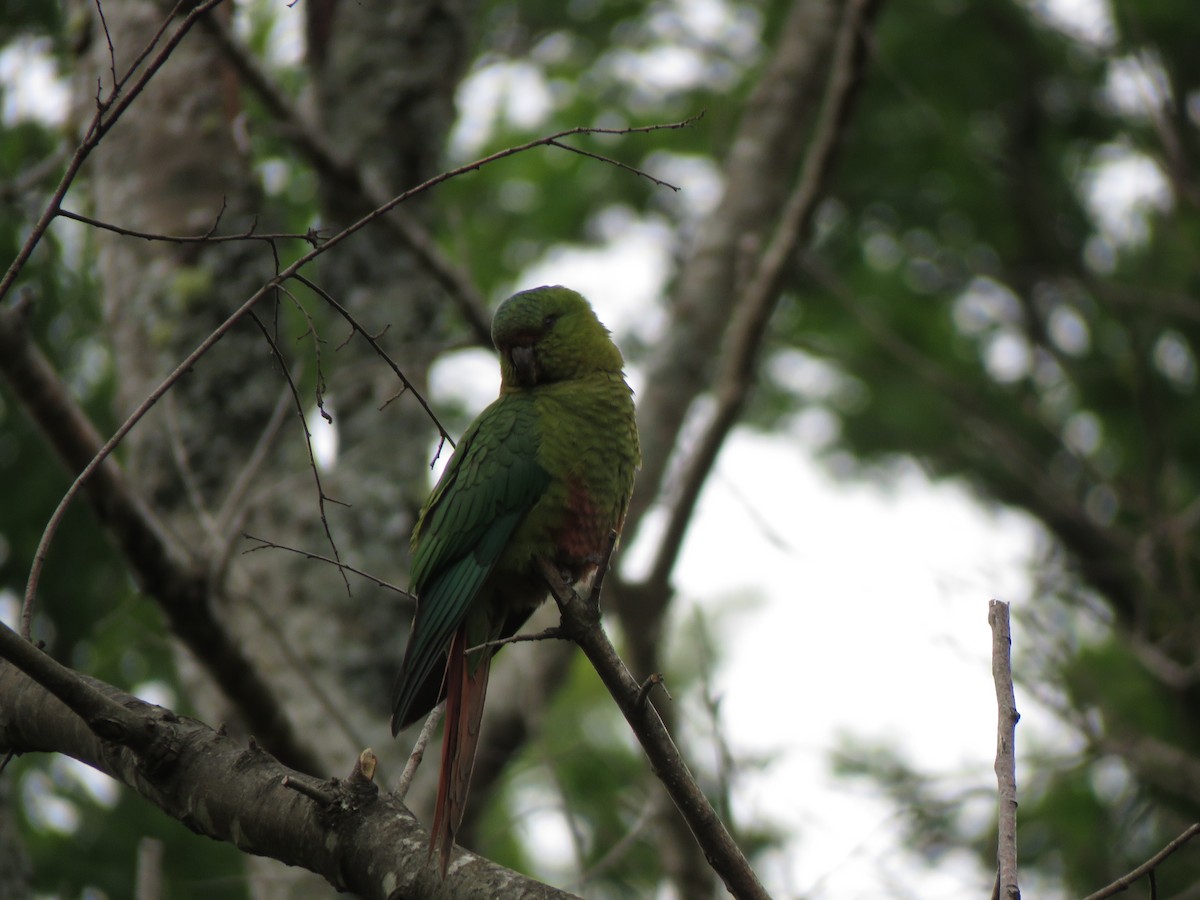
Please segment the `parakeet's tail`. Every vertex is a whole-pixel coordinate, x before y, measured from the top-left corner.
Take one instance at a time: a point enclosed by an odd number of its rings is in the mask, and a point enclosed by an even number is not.
[[[430,855],[440,844],[440,866],[443,877],[447,871],[455,835],[462,820],[477,748],[492,653],[483,650],[469,658],[465,623],[455,633],[449,650],[445,681],[446,708],[441,767],[430,845]]]

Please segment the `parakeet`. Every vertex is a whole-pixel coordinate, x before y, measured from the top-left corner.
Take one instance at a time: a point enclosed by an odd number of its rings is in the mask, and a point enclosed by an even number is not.
[[[513,295],[500,305],[492,322],[492,340],[499,353],[502,380],[499,397],[471,423],[418,518],[412,537],[411,586],[417,597],[417,612],[393,694],[392,735],[427,713],[444,696],[446,705],[441,767],[429,853],[440,845],[442,873],[447,869],[454,838],[463,814],[477,746],[491,658],[497,649],[467,650],[513,634],[550,594],[536,562],[546,557],[575,584],[589,584],[623,522],[640,458],[632,392],[624,378],[622,355],[584,297],[562,286],[542,286]]]

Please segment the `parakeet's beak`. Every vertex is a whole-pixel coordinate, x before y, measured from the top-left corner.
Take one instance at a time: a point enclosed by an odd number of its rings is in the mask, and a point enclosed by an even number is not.
[[[526,386],[536,384],[539,376],[537,360],[532,346],[515,345],[510,349],[509,354],[519,384]]]

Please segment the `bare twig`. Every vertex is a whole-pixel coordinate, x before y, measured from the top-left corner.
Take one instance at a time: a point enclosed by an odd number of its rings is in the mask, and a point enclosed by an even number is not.
[[[248,315],[262,333],[272,353],[276,357],[287,382],[296,410],[297,415],[304,432],[309,465],[317,491],[319,517],[326,537],[338,565],[338,569],[348,596],[352,595],[350,584],[345,571],[341,566],[340,552],[331,531],[326,513],[326,503],[330,502],[342,505],[346,504],[331,497],[325,492],[316,461],[312,435],[298,390],[283,358],[269,330],[257,315],[251,310]]]
[[[102,221],[89,216],[64,209],[59,209],[58,216],[122,236],[135,238],[147,241],[183,244],[210,244],[234,242],[257,241],[267,243],[289,240],[303,241],[314,247],[318,246],[323,238],[317,230],[311,229],[304,233],[257,233],[253,226],[245,231],[235,234],[221,235],[215,234],[216,224],[206,233],[194,235],[172,235],[140,231]]]
[[[1016,710],[1011,665],[1011,635],[1008,603],[992,600],[989,604],[988,620],[992,630],[992,668],[998,707],[997,746],[995,768],[998,784],[998,897],[1002,900],[1019,900],[1016,830],[1017,796],[1015,765],[1015,729],[1020,716]]]
[[[1102,900],[1124,891],[1143,876],[1152,876],[1161,863],[1200,833],[1200,823],[1194,823],[1143,864],[1100,890],[1089,895],[1083,900]]]
[[[635,846],[638,839],[653,819],[657,805],[654,797],[648,797],[636,820],[626,833],[593,865],[579,877],[578,884],[582,886],[594,880],[621,861],[628,852]]]
[[[307,559],[325,563],[365,579],[383,588],[399,594],[411,601],[415,601],[415,597],[410,592],[395,585],[383,579],[345,563],[311,552],[276,543],[244,532],[243,537],[249,540],[257,542],[258,546],[250,547],[242,552],[247,554],[266,549],[272,549],[281,550],[302,556]]]
[[[327,809],[333,806],[338,798],[331,792],[325,789],[324,784],[318,786],[308,779],[291,775],[285,775],[281,781],[282,786],[299,793],[314,801],[320,806]]]
[[[160,900],[164,897],[163,886],[163,869],[164,845],[161,840],[147,836],[139,839],[137,848],[134,900]]]
[[[287,412],[290,393],[286,384],[281,391],[268,419],[250,455],[229,488],[214,518],[214,548],[209,563],[209,570],[214,583],[221,583],[232,555],[235,535],[248,514],[249,506],[247,501],[251,484],[263,466],[283,424]],[[302,370],[299,366],[292,376],[292,381],[298,381]]]
[[[398,800],[403,801],[407,795],[418,768],[423,759],[426,748],[444,714],[444,705],[438,704],[427,716],[394,792]]]
[[[668,700],[673,699],[665,686],[665,676],[661,673],[655,672],[646,677],[639,686],[637,695],[634,702],[636,706],[640,709],[644,708],[648,700],[650,692],[657,686],[662,686]]]
[[[583,599],[564,581],[552,562],[542,558],[537,561],[562,614],[562,629],[584,652],[614,699],[646,753],[656,775],[662,782],[715,872],[720,876],[730,893],[739,898],[768,898],[768,894],[690,772],[652,703],[638,703],[640,685],[630,674],[600,625],[598,604],[595,595]]]
[[[361,335],[376,353],[393,371],[403,386],[402,392],[407,392],[412,394],[438,430],[441,438],[454,447],[454,442],[423,395],[415,388],[400,368],[380,345],[374,336],[367,332],[349,311],[325,290],[298,272],[294,278],[319,296],[345,319],[350,325],[354,333]]]
[[[493,640],[468,648],[466,653],[472,653],[485,649],[523,642],[533,642],[549,640],[567,640],[560,627],[552,626],[538,632],[517,634],[504,638]]]
[[[679,187],[669,182],[657,178],[642,170],[610,157],[591,151],[571,146],[554,140],[550,145],[597,161],[603,162],[631,173],[650,181],[657,186],[664,187],[676,192],[680,191]],[[696,116],[697,120],[703,113]]]

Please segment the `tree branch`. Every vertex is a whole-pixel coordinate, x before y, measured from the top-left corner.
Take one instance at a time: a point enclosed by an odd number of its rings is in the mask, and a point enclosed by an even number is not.
[[[646,701],[639,684],[631,675],[600,625],[598,598],[594,590],[587,599],[579,597],[548,560],[539,559],[539,565],[562,614],[562,631],[583,650],[626,719],[649,759],[656,775],[664,785],[712,867],[722,879],[730,893],[739,898],[768,898],[768,894],[690,772],[653,704]]]
[[[1102,889],[1087,896],[1083,900],[1103,900],[1124,891],[1142,877],[1150,875],[1167,858],[1200,833],[1200,823],[1194,823],[1147,861]]]
[[[372,900],[399,900],[403,898],[505,896],[552,899],[572,896],[459,849],[445,881],[427,861],[427,835],[406,807],[391,795],[380,793],[363,767],[347,780],[316,781],[283,765],[252,742],[248,748],[195,720],[183,718],[58,665],[35,649],[15,652],[11,642],[26,643],[11,630],[1,628],[0,656],[28,661],[28,652],[42,656],[26,672],[20,665],[0,662],[0,750],[62,752],[120,781],[195,832],[231,844],[245,852],[268,857],[315,872],[336,888]],[[99,737],[58,696],[101,696],[105,709],[118,708],[131,724],[124,736],[153,734],[171,753],[151,759],[127,742]],[[50,691],[40,679],[62,678],[74,684]],[[92,699],[80,705],[90,710]]]
[[[773,233],[744,288],[736,296],[721,368],[715,381],[716,408],[684,467],[648,582],[651,593],[666,599],[670,577],[699,496],[723,444],[740,417],[756,377],[758,355],[769,318],[779,301],[780,287],[789,264],[804,239],[855,96],[865,52],[863,29],[875,0],[854,0],[845,10],[837,35],[828,83],[797,183],[775,224]]]
[[[998,784],[998,887],[995,895],[1002,900],[1019,900],[1016,829],[1017,795],[1015,765],[1015,729],[1020,716],[1016,709],[1011,666],[1011,640],[1009,604],[993,599],[989,604],[988,620],[992,630],[992,668],[998,706],[998,724],[995,768]]]

